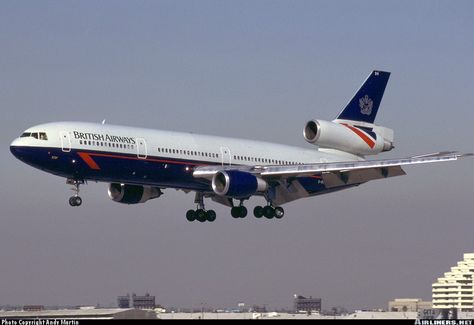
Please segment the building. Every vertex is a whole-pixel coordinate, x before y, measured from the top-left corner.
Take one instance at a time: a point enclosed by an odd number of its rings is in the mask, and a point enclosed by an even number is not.
[[[132,307],[136,309],[154,309],[156,305],[155,304],[155,296],[151,296],[150,294],[146,293],[145,296],[138,296],[135,294],[132,295]]]
[[[403,299],[394,299],[393,301],[389,301],[388,307],[388,311],[393,312],[418,312],[424,310],[431,309],[433,304],[429,301],[424,301],[420,299],[405,298]]]
[[[45,309],[43,305],[26,305],[23,307],[23,311],[31,312],[40,311],[41,311]]]
[[[458,262],[456,266],[452,267],[450,271],[445,273],[443,277],[438,278],[436,282],[432,284],[432,293],[433,309],[458,309],[462,311],[474,311],[474,284],[473,280],[474,272],[474,253],[466,253],[462,261]]]
[[[318,314],[321,310],[321,299],[319,298],[312,298],[312,296],[309,297],[311,298],[307,298],[303,296],[298,295],[294,295],[294,310],[297,312],[302,312],[302,311],[310,313],[311,312],[318,312]]]
[[[121,308],[130,308],[130,295],[128,294],[125,296],[119,296],[117,299],[118,307]]]

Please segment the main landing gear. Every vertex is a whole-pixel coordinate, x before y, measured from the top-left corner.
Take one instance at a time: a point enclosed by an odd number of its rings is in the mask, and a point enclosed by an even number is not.
[[[82,184],[84,184],[84,180],[67,179],[66,183],[70,185],[73,185],[73,188],[70,190],[73,190],[75,194],[69,198],[69,202],[70,206],[75,207],[80,206],[82,203],[82,199],[79,195],[79,186]]]
[[[246,217],[248,213],[247,209],[243,204],[243,200],[241,200],[239,206],[235,206],[231,208],[231,214],[233,218],[244,218]]]
[[[207,210],[206,212],[203,199],[203,194],[198,192],[197,191],[195,198],[195,202],[197,205],[197,209],[195,210],[188,210],[186,214],[186,219],[191,222],[195,221],[196,220],[200,222],[204,222],[206,221],[211,222],[215,221],[216,217],[216,214],[214,210]]]
[[[268,219],[276,218],[277,219],[281,219],[284,215],[284,210],[283,208],[278,206],[274,207],[269,203],[268,205],[264,207],[260,206],[256,206],[253,211],[256,218],[262,218],[263,216]]]
[[[195,200],[196,205],[197,203],[197,210],[188,210],[186,214],[186,219],[191,222],[196,220],[200,222],[213,222],[216,218],[216,214],[214,210],[206,210],[204,204],[203,197],[204,197],[203,193],[196,193]],[[255,217],[260,218],[264,217],[268,219],[272,219],[274,218],[279,219],[283,218],[284,214],[284,209],[279,206],[274,207],[271,201],[267,201],[267,205],[263,207],[261,206],[256,206],[253,211]],[[240,204],[238,206],[232,206],[231,210],[231,214],[233,218],[237,219],[246,217],[248,213],[247,208],[243,204],[244,200],[240,200]],[[232,204],[233,205],[232,200],[229,199],[229,205]]]

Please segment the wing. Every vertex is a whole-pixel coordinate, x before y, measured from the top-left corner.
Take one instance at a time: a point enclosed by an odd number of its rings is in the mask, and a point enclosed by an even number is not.
[[[194,177],[201,178],[212,179],[215,173],[225,170],[238,170],[243,172],[247,172],[263,179],[270,183],[277,185],[276,196],[277,201],[281,204],[309,195],[300,184],[293,181],[299,177],[313,177],[316,175],[322,178],[325,188],[329,190],[353,185],[357,185],[372,180],[403,175],[406,175],[401,166],[441,162],[457,160],[462,157],[469,156],[473,154],[463,154],[456,152],[438,152],[429,154],[400,159],[375,160],[365,161],[334,162],[296,165],[244,166],[215,166],[197,167],[193,173]]]

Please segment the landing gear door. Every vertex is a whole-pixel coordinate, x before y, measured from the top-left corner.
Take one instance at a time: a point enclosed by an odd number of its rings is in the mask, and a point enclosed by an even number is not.
[[[230,148],[224,147],[220,147],[221,155],[222,166],[227,165],[231,165],[231,153],[229,149]]]
[[[61,147],[63,152],[70,152],[71,150],[71,141],[69,133],[65,131],[61,131],[60,134]]]
[[[147,157],[147,147],[145,139],[141,138],[136,138],[137,153],[137,157],[140,159],[146,159]]]

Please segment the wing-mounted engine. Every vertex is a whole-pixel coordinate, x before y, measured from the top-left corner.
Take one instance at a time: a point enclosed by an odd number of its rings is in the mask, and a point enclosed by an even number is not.
[[[393,147],[393,131],[389,129],[372,125],[368,127],[341,122],[333,122],[321,120],[311,120],[305,125],[303,134],[306,141],[312,144],[317,145],[322,148],[326,148],[335,149],[359,155],[373,155],[385,151],[390,151]]]
[[[115,183],[110,183],[108,190],[108,195],[113,201],[125,204],[132,204],[143,203],[151,199],[158,198],[163,194],[160,189],[155,187],[134,185]]]
[[[237,199],[247,198],[258,192],[263,192],[267,189],[268,185],[264,180],[249,173],[236,170],[223,170],[215,173],[212,179],[212,188],[215,193],[220,196],[224,196]]]

